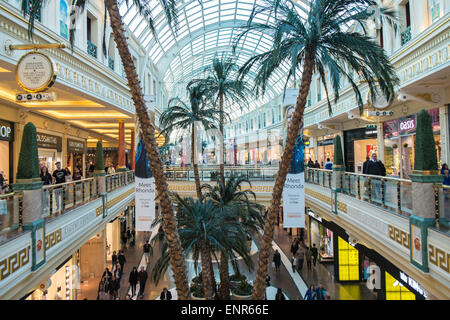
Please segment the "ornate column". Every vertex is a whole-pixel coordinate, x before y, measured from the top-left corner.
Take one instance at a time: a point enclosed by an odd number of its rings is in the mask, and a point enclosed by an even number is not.
[[[131,170],[135,170],[135,132],[133,127],[131,130],[131,143],[130,158]]]
[[[428,272],[428,245],[427,241],[428,235],[428,228],[433,226],[438,223],[436,212],[436,202],[435,187],[443,183],[443,176],[439,174],[435,144],[432,129],[432,122],[430,114],[423,109],[417,116],[417,124],[415,149],[414,168],[413,173],[409,175],[412,182],[412,206],[413,214],[409,217],[410,227],[410,260],[412,264],[419,268],[424,272]]]
[[[118,157],[118,167],[117,171],[126,171],[126,165],[125,160],[126,162],[125,151],[125,126],[124,121],[125,120],[122,119],[118,120],[119,124],[119,139],[118,146],[119,144]]]

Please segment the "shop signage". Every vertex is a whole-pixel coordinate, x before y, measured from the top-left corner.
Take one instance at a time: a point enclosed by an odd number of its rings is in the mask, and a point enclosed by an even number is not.
[[[318,146],[334,145],[332,144],[334,144],[334,140],[332,139],[328,139],[326,140],[319,140],[318,142]]]
[[[37,133],[37,143],[39,148],[55,149],[59,152],[63,151],[62,150],[62,138],[57,136],[50,135],[42,133]]]
[[[315,219],[320,222],[322,222],[322,218],[316,215],[315,214],[312,210],[308,210],[308,212],[309,216],[313,217]]]
[[[400,135],[411,134],[409,133],[414,133],[416,129],[416,119],[415,115],[411,115],[400,119],[399,122],[399,131]]]
[[[9,141],[13,141],[13,132],[14,132],[12,123],[6,121],[0,120],[0,140]]]
[[[427,294],[425,290],[419,285],[419,283],[412,278],[402,272],[400,272],[400,277],[402,281],[406,283],[417,292],[424,297],[427,298]]]
[[[298,94],[299,90],[296,88],[287,88],[285,91],[285,93],[283,102],[283,106],[294,105],[296,105]]]
[[[399,133],[398,128],[398,121],[396,120],[390,120],[392,121],[387,121],[383,123],[383,127],[384,137],[385,139],[389,139],[394,137],[398,137]]]
[[[85,143],[82,141],[80,141],[68,139],[67,142],[67,148],[69,153],[85,153]]]
[[[44,91],[52,86],[56,79],[56,72],[52,60],[46,55],[37,51],[31,51],[20,58],[15,70],[16,80],[20,87],[29,92],[35,93]]]
[[[384,116],[391,116],[395,113],[392,111],[388,111],[384,110],[386,111],[368,111],[368,116],[375,116],[379,117]]]

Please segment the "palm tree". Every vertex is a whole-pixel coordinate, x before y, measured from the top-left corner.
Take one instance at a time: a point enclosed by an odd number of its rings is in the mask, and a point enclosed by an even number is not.
[[[289,125],[286,142],[275,183],[271,204],[265,225],[254,288],[253,299],[264,299],[265,280],[275,221],[295,142],[303,123],[303,114],[310,87],[313,71],[318,71],[325,88],[327,89],[327,80],[325,76],[325,67],[329,70],[331,83],[335,96],[335,102],[339,97],[340,81],[342,76],[352,84],[361,112],[364,104],[358,87],[349,71],[355,71],[369,87],[372,100],[380,91],[390,101],[394,95],[394,87],[398,82],[395,72],[383,49],[368,36],[364,27],[361,33],[352,31],[349,26],[360,25],[371,16],[376,2],[371,0],[321,0],[311,1],[309,11],[304,19],[302,11],[290,0],[263,0],[254,9],[247,24],[237,38],[234,47],[236,47],[242,37],[249,32],[259,32],[272,37],[273,42],[270,50],[250,58],[240,69],[241,76],[246,75],[253,67],[257,69],[255,79],[257,94],[263,94],[269,79],[275,70],[279,69],[284,62],[290,65],[285,86],[301,70],[301,83],[294,113]],[[274,22],[269,24],[255,23],[253,19],[261,13],[273,17]],[[331,112],[331,105],[328,99],[329,112]],[[327,100],[329,95],[326,89]]]
[[[213,298],[214,294],[214,286],[210,279],[214,278],[212,266],[212,256],[216,250],[220,252],[232,252],[232,248],[238,248],[238,253],[247,249],[246,239],[246,235],[241,225],[236,219],[232,219],[229,212],[225,212],[219,213],[218,207],[216,207],[211,199],[197,199],[195,200],[191,197],[181,198],[178,194],[174,193],[175,201],[177,205],[177,219],[180,235],[181,242],[186,254],[191,254],[194,260],[194,268],[197,269],[198,260],[201,260],[202,272],[201,271],[205,293],[205,297],[209,300]],[[164,235],[160,234],[155,237],[161,242],[162,253],[155,265],[151,275],[153,281],[159,280],[166,271],[168,267],[167,251],[164,243],[165,242]]]
[[[169,102],[169,108],[164,111],[160,117],[160,125],[164,129],[160,132],[168,135],[175,130],[191,130],[191,162],[193,166],[196,189],[197,198],[201,198],[200,180],[198,170],[198,166],[195,155],[195,148],[194,148],[196,140],[195,133],[195,125],[200,122],[205,129],[216,128],[216,124],[219,119],[219,112],[215,108],[207,107],[204,100],[206,89],[200,85],[188,85],[186,89],[187,89],[189,97],[190,105],[187,104],[179,98],[172,98]]]
[[[241,191],[243,182],[251,184],[249,180],[243,176],[237,176],[231,175],[224,185],[220,178],[216,179],[217,185],[213,186],[206,184],[202,185],[202,189],[208,190],[204,195],[204,197],[212,200],[214,204],[218,209],[218,214],[225,214],[239,222],[247,234],[251,234],[263,228],[264,223],[261,214],[265,207],[256,202],[256,195],[250,190]],[[232,250],[221,254],[219,271],[221,283],[220,286],[220,297],[225,300],[229,298],[230,287],[228,267],[228,261],[235,261]],[[253,263],[250,254],[250,247],[248,251],[237,248],[233,248],[244,260],[244,261],[249,268],[253,268]]]
[[[208,88],[207,99],[215,105],[218,104],[221,115],[219,123],[219,131],[223,140],[224,134],[224,123],[225,121],[224,104],[228,102],[230,104],[247,104],[248,98],[253,94],[246,82],[241,79],[237,79],[235,75],[239,68],[232,58],[228,57],[223,54],[221,58],[215,57],[213,58],[212,65],[206,67],[204,71],[210,75],[206,78],[202,79],[192,79],[189,84],[200,84],[207,88]],[[224,159],[222,158],[219,164],[220,168],[220,176],[224,184]],[[224,151],[224,141],[222,140],[221,152],[223,157],[225,156]]]
[[[105,12],[104,21],[106,21],[108,12],[115,41],[124,69],[130,91],[136,110],[137,117],[142,132],[146,150],[149,157],[151,167],[155,180],[156,188],[160,198],[161,213],[163,218],[163,229],[167,236],[172,269],[179,299],[189,299],[189,290],[183,250],[180,242],[171,200],[169,196],[167,180],[163,170],[163,165],[159,156],[157,143],[155,137],[155,129],[149,118],[143,97],[143,94],[138,75],[128,46],[122,21],[117,4],[117,0],[104,0]],[[148,1],[133,0],[139,13],[147,20],[150,29],[156,37],[156,32],[151,8]],[[161,0],[161,4],[170,27],[173,23],[176,27],[176,0]],[[34,22],[45,2],[41,0],[33,0],[29,14],[29,37],[33,35]],[[74,0],[72,3],[82,11],[87,1],[85,0]],[[22,0],[22,10],[26,13],[28,0]],[[73,45],[74,30],[70,31],[70,40]],[[74,6],[71,16],[76,18]]]

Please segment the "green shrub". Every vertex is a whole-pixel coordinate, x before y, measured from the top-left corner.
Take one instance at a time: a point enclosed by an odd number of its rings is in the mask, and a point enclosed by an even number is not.
[[[246,278],[245,280],[243,280],[232,290],[234,294],[242,296],[247,296],[252,294],[253,292],[253,285],[248,282]]]
[[[336,135],[336,136],[334,139],[334,164],[337,165],[344,165],[343,154],[342,148],[341,139],[340,135]]]
[[[96,150],[95,168],[96,172],[98,170],[105,170],[105,167],[103,149],[102,142],[98,140]]]
[[[204,298],[204,286],[202,281],[196,283],[198,276],[192,279],[192,284],[190,288],[191,295],[193,295],[199,298]],[[196,279],[196,281],[193,280]],[[201,277],[200,278],[201,280]]]
[[[229,278],[230,281],[237,282],[242,282],[240,281],[246,280],[246,276],[245,276],[240,273],[236,273],[232,275]]]
[[[433,134],[432,123],[431,115],[427,111],[423,110],[418,113],[417,120],[416,138],[415,145],[414,170],[421,170],[425,171],[430,170],[438,170],[437,158],[435,146],[435,142]]]
[[[29,122],[24,127],[23,135],[22,140],[21,147],[19,155],[18,166],[16,177],[16,179],[32,179],[39,178],[40,174],[38,152],[36,128],[33,123]]]

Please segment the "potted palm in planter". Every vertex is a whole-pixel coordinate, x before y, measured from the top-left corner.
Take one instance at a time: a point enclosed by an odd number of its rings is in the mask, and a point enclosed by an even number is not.
[[[198,275],[198,276],[192,279],[190,289],[191,295],[191,299],[194,300],[206,300],[204,292],[204,288],[202,279],[201,275]]]
[[[249,283],[247,279],[244,279],[236,286],[231,289],[232,293],[232,299],[235,300],[252,300],[253,289],[253,285]]]
[[[247,279],[246,276],[240,273],[239,270],[237,272],[229,277],[230,284],[234,287],[238,286],[239,285],[241,281],[243,281]]]

